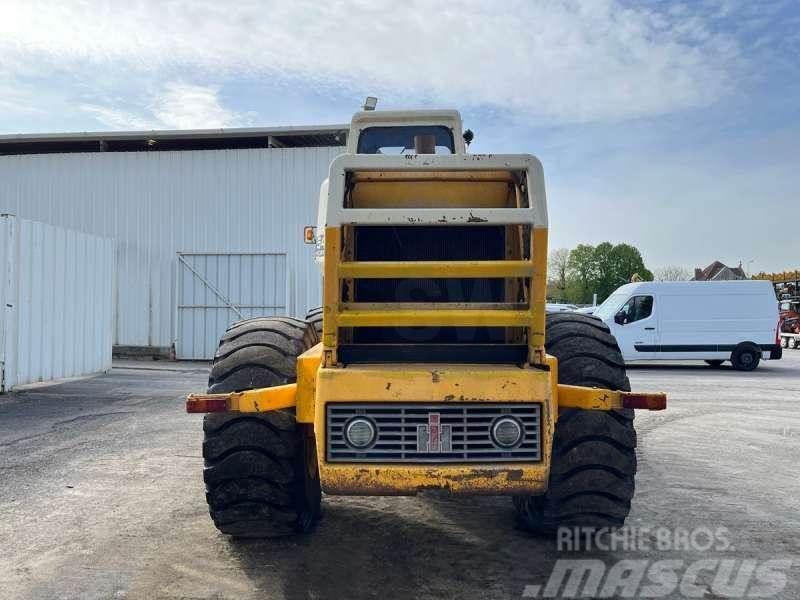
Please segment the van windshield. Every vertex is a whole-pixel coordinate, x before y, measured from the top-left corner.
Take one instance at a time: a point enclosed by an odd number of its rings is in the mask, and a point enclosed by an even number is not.
[[[598,317],[604,321],[612,317],[629,297],[629,293],[617,293],[610,296],[594,311],[593,315]]]

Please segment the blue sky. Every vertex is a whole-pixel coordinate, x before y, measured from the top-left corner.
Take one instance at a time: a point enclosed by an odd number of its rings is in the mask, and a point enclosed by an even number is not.
[[[237,2],[187,1],[69,2],[0,0],[0,133],[322,124],[346,122],[367,94],[378,95],[381,108],[457,107],[476,136],[474,152],[531,152],[544,162],[550,207],[552,248],[611,240],[637,244],[651,268],[673,264],[691,268],[719,259],[755,271],[800,268],[800,236],[796,235],[800,201],[800,3],[796,0],[700,0],[692,2],[597,0],[578,2],[512,0],[503,3],[372,0],[368,2]]]

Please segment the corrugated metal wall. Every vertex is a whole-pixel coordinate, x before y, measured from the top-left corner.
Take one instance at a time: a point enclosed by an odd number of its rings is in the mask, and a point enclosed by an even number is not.
[[[116,239],[117,276],[114,344],[121,345],[169,347],[175,342],[177,252],[270,252],[287,254],[288,315],[303,315],[306,309],[319,303],[321,277],[313,259],[313,247],[303,244],[302,226],[315,223],[320,182],[327,176],[329,163],[343,148],[313,148],[60,154],[0,156],[0,211]]]
[[[111,365],[113,320],[114,246],[113,240],[10,216],[5,214],[0,219],[0,257],[3,277],[0,281],[0,297],[4,311],[1,346],[3,373],[2,388],[6,390],[18,385],[88,374],[110,369]]]
[[[215,356],[221,332],[234,322],[260,316],[284,316],[287,311],[286,255],[271,253],[181,253],[178,257],[178,289],[176,354],[178,359],[209,359]]]

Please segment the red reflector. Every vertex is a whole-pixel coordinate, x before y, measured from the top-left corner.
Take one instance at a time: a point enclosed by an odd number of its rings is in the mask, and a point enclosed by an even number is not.
[[[646,394],[628,393],[624,393],[622,397],[622,404],[623,408],[654,410],[662,410],[666,409],[667,401],[666,394],[660,393]]]
[[[220,398],[206,397],[189,397],[186,401],[186,409],[187,413],[199,413],[220,412],[224,412],[228,410],[227,397]]]

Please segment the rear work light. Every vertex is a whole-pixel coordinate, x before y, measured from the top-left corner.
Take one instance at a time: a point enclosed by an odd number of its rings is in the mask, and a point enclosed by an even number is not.
[[[229,410],[228,401],[228,396],[222,397],[195,395],[190,395],[186,401],[186,413],[193,413],[225,412]]]
[[[626,392],[622,394],[622,404],[623,408],[653,410],[662,410],[666,409],[666,395],[662,393],[636,393]]]

